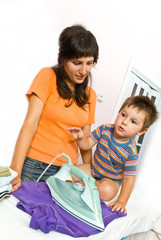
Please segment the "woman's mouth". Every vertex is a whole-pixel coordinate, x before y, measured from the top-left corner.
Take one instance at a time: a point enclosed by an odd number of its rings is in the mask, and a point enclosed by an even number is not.
[[[83,80],[85,78],[82,76],[76,76],[78,80]]]

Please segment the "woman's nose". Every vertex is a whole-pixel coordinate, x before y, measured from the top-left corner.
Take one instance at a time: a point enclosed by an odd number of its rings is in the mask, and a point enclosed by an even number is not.
[[[86,65],[82,65],[79,72],[83,75],[86,75],[87,71],[87,66]]]

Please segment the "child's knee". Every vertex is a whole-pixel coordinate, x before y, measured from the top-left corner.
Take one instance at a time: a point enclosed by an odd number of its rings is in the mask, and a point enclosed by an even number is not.
[[[113,198],[114,198],[117,193],[119,189],[117,186],[115,188],[115,184],[112,183],[112,185],[110,182],[106,181],[97,181],[96,185],[99,192],[100,198],[105,201],[109,201]]]
[[[115,194],[112,188],[110,187],[112,186],[103,185],[105,184],[100,184],[100,186],[98,188],[99,194],[101,199],[105,201],[107,201],[111,200],[114,196]]]

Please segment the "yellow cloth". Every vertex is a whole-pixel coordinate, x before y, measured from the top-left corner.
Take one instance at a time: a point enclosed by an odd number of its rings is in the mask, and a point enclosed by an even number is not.
[[[11,176],[11,173],[9,168],[5,166],[0,166],[0,177],[9,176]]]

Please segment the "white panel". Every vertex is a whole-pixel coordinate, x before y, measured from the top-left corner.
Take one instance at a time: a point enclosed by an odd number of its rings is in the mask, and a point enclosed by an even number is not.
[[[138,70],[134,67],[130,66],[125,77],[124,83],[118,100],[112,120],[113,123],[115,120],[119,110],[122,104],[127,98],[131,96],[142,95],[147,96],[154,101],[157,109],[159,112],[159,108],[161,101],[161,90],[158,86],[154,85],[154,83],[146,77]],[[136,142],[139,155],[139,159],[141,159],[143,152],[144,152],[147,141],[150,137],[150,134],[152,130],[152,127],[150,127],[149,131],[145,134],[141,136],[140,137],[136,136]]]

